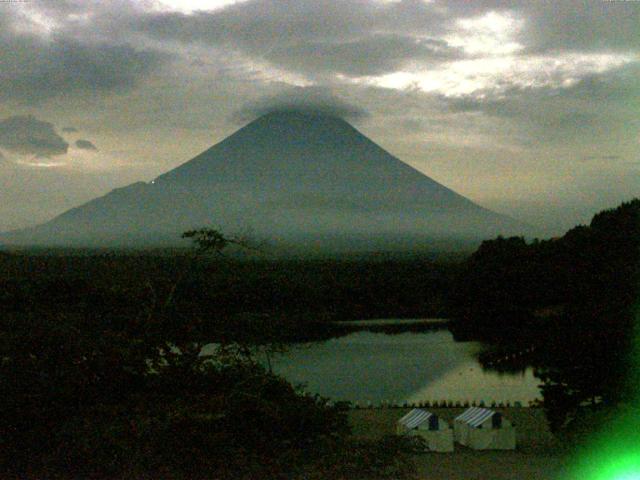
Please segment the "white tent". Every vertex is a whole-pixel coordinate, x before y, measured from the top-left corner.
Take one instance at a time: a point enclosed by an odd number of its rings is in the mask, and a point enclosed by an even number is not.
[[[454,436],[456,441],[462,445],[478,450],[492,449],[507,450],[513,450],[516,446],[516,435],[515,428],[510,421],[505,418],[499,413],[486,408],[472,407],[454,419]]]
[[[454,448],[453,443],[453,432],[448,423],[432,413],[422,409],[414,409],[397,421],[396,429],[398,435],[415,435],[423,438],[429,451],[444,452],[452,452]]]

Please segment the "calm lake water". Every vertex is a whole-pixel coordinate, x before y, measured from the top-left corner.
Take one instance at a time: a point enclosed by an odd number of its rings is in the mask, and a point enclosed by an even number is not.
[[[420,333],[402,333],[393,335],[360,331],[338,338],[294,347],[285,354],[277,356],[273,361],[273,370],[294,383],[305,383],[307,392],[317,393],[335,400],[348,400],[362,404],[369,402],[376,404],[383,401],[414,402],[440,400],[462,401],[509,402],[519,401],[526,406],[529,401],[540,398],[539,380],[533,376],[532,368],[517,374],[508,374],[484,371],[475,358],[480,345],[474,342],[455,342],[451,333],[445,329]]]

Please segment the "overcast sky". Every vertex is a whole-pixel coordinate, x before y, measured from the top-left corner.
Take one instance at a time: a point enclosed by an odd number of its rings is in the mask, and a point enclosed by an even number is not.
[[[575,224],[587,222],[594,212],[640,195],[640,1],[312,0],[279,1],[273,0],[18,0],[0,2],[0,230],[33,225],[108,191],[139,180],[147,181],[186,161],[284,99],[342,111],[357,128],[388,151],[434,179],[482,205],[558,233]]]

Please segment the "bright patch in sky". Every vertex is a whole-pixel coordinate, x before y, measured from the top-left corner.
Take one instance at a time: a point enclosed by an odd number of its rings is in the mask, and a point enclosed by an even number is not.
[[[189,14],[199,10],[214,10],[238,3],[248,0],[155,0],[154,3],[155,8],[162,10],[168,10],[179,11],[186,14]],[[375,3],[388,4],[400,3],[403,0],[370,0]],[[424,3],[430,3],[434,0],[423,0]]]
[[[309,87],[314,85],[314,82],[308,79],[303,75],[283,70],[266,62],[259,61],[236,53],[233,58],[233,62],[228,68],[234,70],[236,75],[246,80],[265,82],[283,83],[290,86],[301,87]]]
[[[156,8],[163,10],[168,10],[179,11],[186,14],[189,14],[199,10],[216,10],[245,0],[158,0],[155,2]]]
[[[492,90],[498,92],[510,87],[532,88],[549,87],[566,87],[575,83],[580,77],[591,74],[605,72],[637,60],[636,56],[617,54],[563,54],[556,56],[540,56],[520,57],[511,55],[491,57],[451,62],[434,69],[423,70],[418,67],[411,70],[396,72],[379,76],[368,76],[348,80],[357,84],[364,84],[399,90],[411,89],[442,94],[446,96],[458,96],[469,95],[482,90]]]
[[[637,56],[618,53],[567,53],[555,55],[520,55],[524,47],[519,41],[519,35],[525,24],[525,19],[513,13],[491,11],[480,16],[458,19],[450,33],[441,38],[451,46],[462,49],[467,55],[465,59],[443,63],[437,66],[414,63],[399,71],[378,76],[351,77],[339,76],[339,80],[351,83],[401,90],[414,90],[441,94],[447,96],[464,96],[487,90],[499,93],[510,87],[529,88],[551,87],[556,88],[568,88],[585,75],[605,72],[638,60]]]
[[[399,71],[383,75],[352,78],[342,76],[338,79],[346,82],[400,90],[416,90],[450,96],[470,95],[480,91],[494,91],[498,93],[510,87],[529,88],[550,87],[554,88],[569,87],[586,75],[605,72],[638,60],[637,56],[618,53],[567,53],[556,55],[519,55],[524,47],[518,40],[518,36],[524,26],[525,20],[512,13],[501,13],[492,11],[480,16],[457,20],[451,33],[443,38],[449,45],[460,48],[468,55],[466,59],[443,63],[435,67],[415,64]]]
[[[500,55],[513,53],[523,49],[523,45],[516,41],[516,37],[524,25],[524,20],[513,15],[515,14],[490,12],[478,17],[461,19],[456,22],[459,31],[443,38],[452,46],[461,48],[467,53],[473,55],[483,54],[488,55]]]
[[[44,36],[50,36],[57,26],[56,22],[51,18],[46,16],[26,3],[16,2],[16,6],[19,10],[19,15],[13,26],[18,32],[31,33],[35,33]]]
[[[29,167],[40,168],[52,168],[64,166],[67,164],[65,162],[45,161],[19,161],[15,163]]]

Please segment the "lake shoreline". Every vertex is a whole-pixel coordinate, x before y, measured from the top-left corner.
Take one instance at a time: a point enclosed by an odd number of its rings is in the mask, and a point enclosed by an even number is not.
[[[448,326],[451,322],[451,320],[446,318],[410,318],[392,319],[376,318],[378,319],[356,320],[330,321],[331,325],[338,326],[348,326],[353,327],[364,326],[362,327],[371,326],[391,326],[414,325],[437,325]]]
[[[472,342],[457,342],[446,328],[434,328],[429,324],[398,325],[388,321],[381,327],[362,326],[352,327],[343,335],[328,339],[288,348],[285,352],[271,357],[270,362],[274,372],[296,385],[304,385],[304,391],[328,398],[335,402],[347,401],[359,407],[402,406],[436,406],[461,407],[465,405],[507,406],[518,405],[525,406],[540,398],[539,379],[534,378],[532,369],[528,368],[521,372],[500,372],[483,368],[477,357],[482,345]]]

